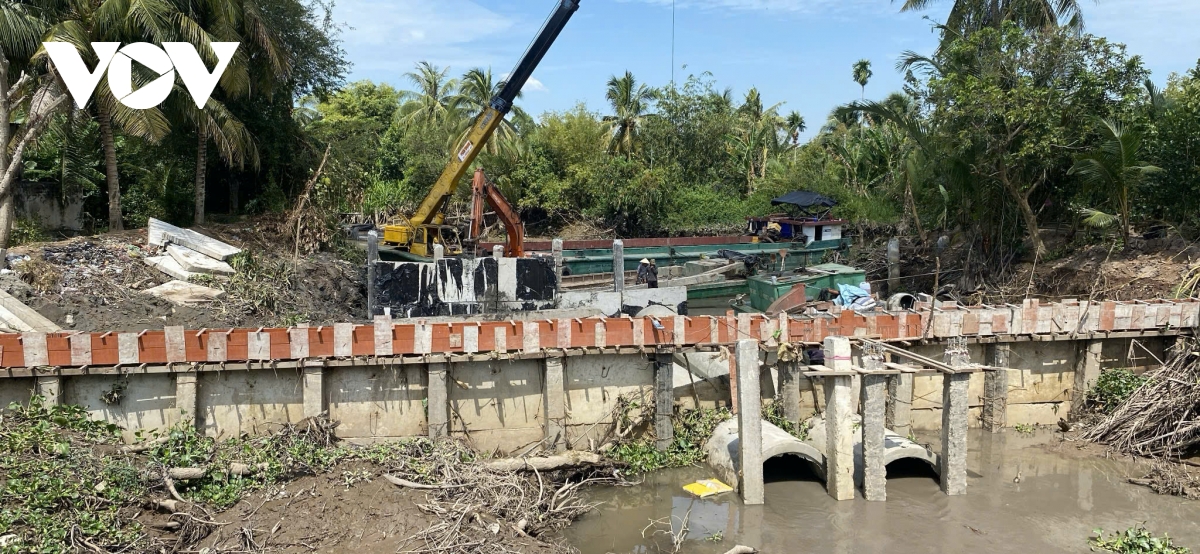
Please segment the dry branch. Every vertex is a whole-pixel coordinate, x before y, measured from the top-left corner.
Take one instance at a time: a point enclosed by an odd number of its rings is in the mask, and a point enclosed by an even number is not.
[[[561,455],[546,457],[512,458],[487,461],[481,465],[486,469],[492,471],[506,472],[523,471],[551,471],[561,469],[578,467],[588,465],[600,465],[604,459],[598,454],[587,452],[568,452]]]

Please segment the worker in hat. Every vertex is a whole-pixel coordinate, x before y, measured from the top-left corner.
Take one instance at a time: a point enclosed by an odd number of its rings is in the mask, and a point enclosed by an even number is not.
[[[637,276],[636,284],[646,284],[648,288],[658,288],[658,271],[656,266],[653,261],[644,258],[640,261]]]

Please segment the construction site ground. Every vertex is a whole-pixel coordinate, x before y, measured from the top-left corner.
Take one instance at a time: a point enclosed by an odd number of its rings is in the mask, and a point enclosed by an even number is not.
[[[296,256],[294,242],[280,233],[277,218],[256,218],[237,223],[209,225],[199,229],[208,235],[243,249],[246,257],[233,261],[238,273],[231,278],[214,278],[203,284],[226,291],[224,297],[207,304],[183,306],[143,292],[173,279],[143,262],[155,248],[147,245],[147,230],[141,229],[20,246],[10,250],[14,271],[0,275],[0,287],[64,329],[86,331],[135,331],[178,324],[190,328],[252,327],[302,323],[323,324],[363,319],[366,311],[365,258],[352,244],[341,250],[345,255],[327,252]]]

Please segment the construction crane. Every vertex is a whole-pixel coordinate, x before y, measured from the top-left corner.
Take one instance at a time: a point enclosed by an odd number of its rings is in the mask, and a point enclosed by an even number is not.
[[[504,256],[514,258],[524,257],[524,243],[525,229],[518,213],[494,184],[486,178],[483,168],[478,168],[475,172],[472,184],[472,202],[471,221],[468,234],[468,243],[477,243],[483,230],[484,210],[485,201],[490,205],[505,228],[507,237]]]
[[[444,209],[460,181],[477,155],[512,108],[514,100],[579,6],[579,0],[561,0],[508,78],[500,92],[476,118],[461,145],[456,149],[452,158],[416,211],[403,223],[384,225],[383,241],[417,256],[430,257],[436,244],[442,244],[450,255],[461,254],[457,228],[445,224]]]

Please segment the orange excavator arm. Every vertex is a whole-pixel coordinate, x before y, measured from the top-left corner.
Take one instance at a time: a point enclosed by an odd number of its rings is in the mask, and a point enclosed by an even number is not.
[[[496,186],[486,178],[484,172],[481,168],[476,170],[472,183],[472,207],[470,228],[467,240],[475,241],[479,239],[483,229],[484,207],[485,202],[492,207],[505,228],[507,237],[505,252],[505,257],[519,258],[524,256],[524,245],[525,229],[519,215],[515,209],[507,200]]]

